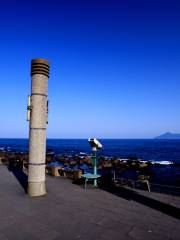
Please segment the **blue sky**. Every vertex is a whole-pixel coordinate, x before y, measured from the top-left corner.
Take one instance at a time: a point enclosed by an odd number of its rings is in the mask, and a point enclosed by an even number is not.
[[[101,138],[150,138],[167,131],[180,132],[180,112],[179,108],[180,92],[180,1],[161,1],[157,0],[145,1],[95,0],[31,1],[11,1],[7,0],[1,3],[0,14],[0,25],[1,29],[0,46],[1,90],[0,107],[1,111],[0,126],[0,137],[28,137],[28,124],[26,120],[26,108],[27,96],[30,92],[30,62],[32,58],[40,57],[49,59],[51,66],[51,70],[49,82],[49,121],[47,133],[47,138],[87,138],[92,135]]]

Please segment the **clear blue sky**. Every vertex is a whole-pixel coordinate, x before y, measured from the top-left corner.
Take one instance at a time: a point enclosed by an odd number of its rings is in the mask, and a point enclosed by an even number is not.
[[[26,108],[27,96],[30,92],[30,62],[32,58],[40,57],[49,59],[51,66],[51,71],[49,83],[49,98],[50,102],[49,121],[47,134],[48,138],[87,138],[92,135],[101,138],[149,138],[167,131],[180,132],[180,1],[166,0],[162,1],[156,0],[137,1],[103,0],[91,0],[27,1],[11,1],[7,0],[1,2],[0,13],[0,64],[1,74],[0,79],[1,85],[0,108],[0,137],[28,137],[28,124],[26,120]]]

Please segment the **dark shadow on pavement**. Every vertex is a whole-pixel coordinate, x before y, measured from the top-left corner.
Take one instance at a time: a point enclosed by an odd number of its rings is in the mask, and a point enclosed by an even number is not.
[[[27,192],[28,182],[28,178],[27,174],[25,174],[21,168],[12,166],[8,166],[8,170],[11,171],[18,181],[24,190],[26,194]]]
[[[139,203],[154,209],[172,217],[177,218],[175,219],[180,219],[180,208],[173,206],[157,200],[151,198],[143,195],[131,189],[129,189],[122,187],[115,187],[110,186],[112,187],[107,189],[103,189],[119,197],[123,198],[127,200],[132,200]]]

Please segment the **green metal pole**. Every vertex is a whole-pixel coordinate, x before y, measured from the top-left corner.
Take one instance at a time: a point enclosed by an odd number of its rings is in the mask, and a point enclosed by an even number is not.
[[[94,175],[97,175],[97,162],[96,153],[96,149],[93,149],[92,153],[94,168]],[[97,178],[95,178],[94,181],[94,187],[97,187]]]

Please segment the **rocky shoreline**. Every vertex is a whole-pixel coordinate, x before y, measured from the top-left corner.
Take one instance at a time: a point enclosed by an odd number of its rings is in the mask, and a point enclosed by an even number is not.
[[[99,186],[102,186],[104,188],[111,188],[114,183],[116,182],[118,186],[124,186],[137,187],[141,189],[147,189],[145,182],[148,181],[151,185],[156,184],[163,185],[163,190],[161,185],[159,188],[162,192],[166,185],[175,188],[179,185],[180,178],[176,178],[173,184],[166,181],[167,179],[157,175],[159,175],[166,169],[169,171],[176,168],[179,169],[179,164],[175,164],[166,161],[162,162],[145,161],[137,158],[133,157],[126,159],[122,159],[117,157],[113,157],[109,158],[100,156],[98,158],[98,172],[101,176],[99,182]],[[49,150],[46,155],[46,173],[52,176],[58,177],[62,176],[70,179],[74,182],[78,184],[83,184],[82,174],[87,173],[93,173],[93,165],[92,161],[91,156],[84,153],[80,153],[74,156],[63,155],[59,155]],[[0,151],[0,164],[8,165],[9,169],[14,168],[22,170],[28,170],[28,152],[21,152],[11,151],[8,149],[4,149]],[[173,192],[166,188],[166,192],[173,194],[174,189]],[[157,190],[157,186],[153,189]],[[180,190],[178,188],[178,195]]]

